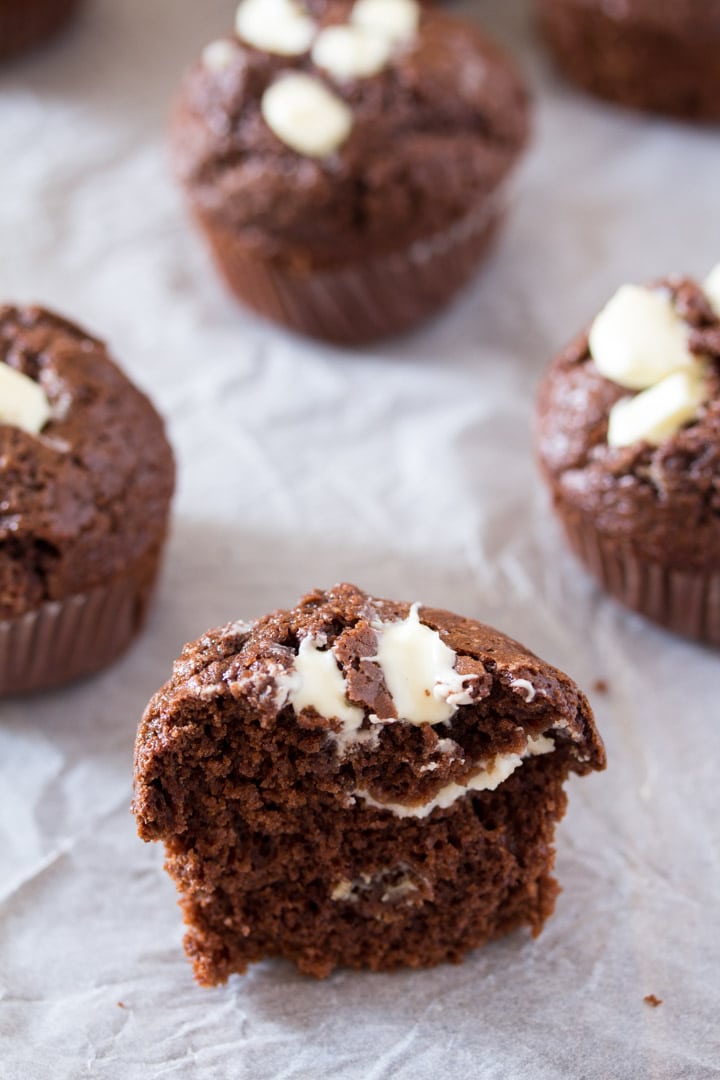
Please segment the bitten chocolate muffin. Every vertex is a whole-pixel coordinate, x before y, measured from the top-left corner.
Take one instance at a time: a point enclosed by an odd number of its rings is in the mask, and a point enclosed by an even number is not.
[[[0,0],[0,60],[14,55],[41,43],[62,29],[79,7],[82,0]]]
[[[112,362],[104,345],[75,325],[41,308],[0,306],[0,612],[0,694],[52,687],[98,670],[122,652],[143,625],[165,539],[175,466],[161,420],[149,401]]]
[[[720,48],[720,6],[716,0],[621,0],[611,3],[606,0],[536,0],[542,30],[559,66],[566,76],[590,92],[627,106],[666,113],[695,120],[716,120],[720,118],[720,66],[717,59]]]
[[[571,546],[607,590],[626,605],[679,633],[720,646],[720,281],[720,267],[703,287],[686,278],[671,277],[648,288],[624,286],[593,323],[553,364],[540,390],[538,409],[538,446],[540,463]]]
[[[191,208],[231,289],[245,304],[297,331],[343,343],[359,343],[408,328],[444,305],[472,275],[505,210],[504,184],[528,136],[528,98],[522,81],[509,60],[472,25],[410,0],[244,0],[237,9],[236,36],[210,44],[184,81],[172,128],[174,159]]]
[[[567,806],[562,786],[570,771],[582,774],[604,767],[604,752],[586,698],[567,677],[497,631],[449,612],[372,598],[349,584],[309,594],[293,610],[276,612],[249,626],[239,622],[210,632],[184,649],[171,679],[151,701],[140,726],[136,745],[134,810],[142,839],[165,841],[168,871],[177,884],[188,930],[184,944],[199,983],[214,984],[266,957],[286,957],[305,973],[323,978],[339,965],[385,971],[461,960],[468,950],[524,925],[537,935],[553,909],[558,888],[552,876],[554,828]]]

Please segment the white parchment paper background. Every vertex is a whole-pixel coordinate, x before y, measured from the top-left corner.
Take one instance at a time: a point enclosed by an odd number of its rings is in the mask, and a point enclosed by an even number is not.
[[[183,64],[230,22],[231,0],[92,0],[79,24],[57,45],[0,73],[0,297],[54,305],[109,340],[121,362],[166,413],[181,466],[174,530],[156,609],[143,639],[119,665],[89,683],[40,699],[0,704],[0,1076],[5,1080],[174,1077],[285,1078],[612,1080],[707,1078],[720,1075],[720,826],[718,656],[657,631],[602,597],[562,548],[533,465],[529,427],[534,390],[544,364],[621,283],[677,269],[703,274],[719,259],[719,131],[697,131],[604,108],[567,90],[548,70],[521,4],[475,3],[475,11],[523,60],[538,96],[536,142],[517,184],[517,203],[495,257],[452,311],[415,335],[353,355],[290,338],[248,316],[224,295],[188,222],[167,169],[164,132],[167,104]],[[180,948],[181,921],[159,849],[137,841],[129,810],[133,737],[139,715],[184,641],[227,619],[255,616],[343,578],[377,593],[446,606],[497,624],[590,687],[606,678],[610,693],[592,695],[609,753],[608,773],[572,783],[570,812],[559,833],[558,873],[564,887],[556,915],[536,944],[521,933],[473,955],[464,966],[390,977],[340,973],[322,984],[304,980],[283,964],[269,963],[213,992],[196,988]],[[653,1010],[642,999],[652,992],[665,1003]]]

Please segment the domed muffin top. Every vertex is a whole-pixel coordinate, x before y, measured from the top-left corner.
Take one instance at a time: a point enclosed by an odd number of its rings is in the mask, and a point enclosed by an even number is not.
[[[197,212],[243,232],[243,240],[267,253],[311,250],[315,259],[351,259],[362,253],[382,252],[440,232],[480,207],[512,167],[528,136],[528,101],[525,87],[510,61],[471,24],[440,12],[423,9],[413,0],[244,0],[238,9],[235,37],[209,45],[184,82],[172,125],[175,166]]]
[[[111,360],[104,345],[67,320],[37,307],[1,306],[0,311],[0,541],[0,617],[14,617],[46,601],[62,598],[111,579],[163,538],[168,504],[174,485],[174,459],[161,420],[152,405]]]
[[[425,819],[436,810],[453,808],[467,793],[496,789],[531,758],[550,756],[560,769],[584,773],[604,767],[605,756],[588,701],[571,679],[495,629],[441,610],[374,598],[349,583],[307,595],[293,609],[274,612],[251,625],[236,623],[210,632],[185,648],[168,683],[152,698],[140,727],[136,747],[136,810],[145,838],[163,837],[182,827],[174,811],[159,797],[153,781],[169,755],[179,755],[186,764],[199,752],[215,722],[265,733],[269,745],[279,739],[300,740],[313,762],[309,790],[326,780],[341,803],[389,811],[399,818]],[[292,798],[301,799],[304,786],[298,779]],[[279,760],[274,766],[284,775],[286,766]]]
[[[715,271],[703,288],[690,278],[668,277],[646,288],[624,286],[594,321],[554,362],[541,387],[538,405],[538,446],[540,461],[558,500],[591,518],[599,531],[631,540],[649,556],[690,568],[720,564],[720,272]]]

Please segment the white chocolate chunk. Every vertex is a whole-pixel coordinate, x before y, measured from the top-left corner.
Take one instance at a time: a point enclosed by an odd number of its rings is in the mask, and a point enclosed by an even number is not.
[[[591,354],[597,368],[603,376],[627,388],[640,390],[652,386],[671,373],[695,365],[697,361],[689,347],[689,327],[676,313],[671,298],[663,291],[625,284],[614,296],[596,318],[591,328],[589,341]]]
[[[289,147],[304,156],[322,158],[330,155],[341,147],[351,132],[353,120],[352,113],[344,101],[332,93],[321,81],[301,72],[293,72],[280,76],[264,93],[261,104],[263,118],[276,136]]]
[[[381,71],[391,56],[393,44],[389,38],[366,30],[361,27],[345,26],[329,26],[318,35],[312,50],[312,58],[315,64],[340,81],[349,79],[370,77]]]
[[[371,873],[363,873],[353,880],[343,878],[331,889],[330,901],[356,903],[375,887],[379,886],[384,889],[379,899],[383,903],[392,903],[401,902],[419,891],[419,886],[407,871],[407,864],[401,863],[396,867],[391,867]],[[393,884],[384,884],[396,878]]]
[[[50,418],[51,412],[48,399],[42,387],[32,379],[4,363],[0,361],[0,424],[17,427],[30,434],[36,435],[40,433]]]
[[[694,418],[707,393],[704,376],[706,368],[696,361],[696,370],[676,372],[666,377],[654,386],[630,398],[619,401],[611,410],[609,419],[608,444],[613,447],[621,447],[644,441],[656,446]]]
[[[537,695],[537,691],[531,682],[525,679],[518,678],[511,681],[510,686],[513,691],[519,694],[524,699],[526,703],[532,703]]]
[[[524,756],[522,757],[540,756],[554,751],[555,747],[554,740],[548,736],[541,735],[537,736],[529,736],[527,746]]]
[[[456,655],[442,640],[438,632],[421,623],[419,617],[419,604],[414,604],[406,620],[375,625],[378,639],[377,655],[373,658],[382,669],[385,681],[400,720],[417,725],[445,722],[451,719],[460,704],[468,704],[471,700],[467,695],[466,682],[476,676],[461,677],[455,669]]]
[[[331,891],[330,896],[331,901],[336,902],[348,902],[346,901],[356,902],[357,898],[358,886],[362,887],[365,883],[361,878],[359,883],[354,882],[349,879],[341,879],[334,887]]]
[[[386,810],[401,818],[426,818],[437,808],[446,809],[460,798],[472,791],[495,790],[516,771],[527,757],[543,755],[554,751],[556,745],[552,739],[544,736],[528,738],[526,750],[522,755],[513,753],[497,755],[490,769],[480,769],[463,784],[452,782],[441,788],[432,799],[423,804],[413,805],[398,803],[382,803],[374,799],[367,791],[359,790],[354,794],[376,809]]]
[[[306,708],[313,708],[320,716],[341,721],[348,733],[358,731],[364,719],[364,710],[348,702],[346,683],[332,649],[320,649],[312,638],[304,638],[300,644],[294,670],[293,683],[288,696],[295,712],[299,713]]]
[[[391,885],[381,894],[381,903],[396,903],[405,900],[410,896],[418,892],[418,886],[409,876],[405,876],[395,884]]]
[[[238,53],[238,47],[230,41],[221,39],[208,44],[204,49],[201,56],[202,63],[206,70],[216,73],[220,73],[230,68]]]
[[[710,274],[704,285],[704,290],[706,295],[718,316],[720,317],[720,262]]]
[[[417,32],[420,19],[420,7],[416,0],[356,0],[350,18],[352,23],[385,37],[395,44],[410,40]]]
[[[243,0],[237,9],[235,23],[236,32],[242,40],[258,49],[274,54],[286,56],[301,55],[309,50],[318,27],[297,0]]]

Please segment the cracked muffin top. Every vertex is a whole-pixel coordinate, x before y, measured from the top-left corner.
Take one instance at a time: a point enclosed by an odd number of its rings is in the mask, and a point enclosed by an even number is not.
[[[103,343],[68,321],[39,307],[0,306],[0,476],[0,618],[16,617],[46,601],[61,599],[112,579],[164,538],[168,506],[174,486],[174,462],[161,419],[148,399],[133,385],[110,358]]]
[[[587,700],[571,679],[496,629],[446,611],[375,598],[348,583],[307,594],[294,609],[274,612],[252,624],[236,623],[210,631],[184,649],[167,684],[153,697],[141,724],[136,747],[137,804],[146,838],[157,838],[167,821],[167,808],[150,780],[167,750],[207,735],[207,716],[221,701],[245,719],[250,731],[257,723],[266,734],[281,730],[287,722],[328,748],[327,760],[313,759],[313,792],[324,769],[341,772],[340,789],[378,808],[387,808],[399,816],[425,818],[436,806],[447,807],[477,786],[478,770],[488,763],[520,765],[524,758],[552,752],[563,767],[581,775],[604,766],[605,755]],[[297,780],[293,796],[300,801],[302,784]]]

